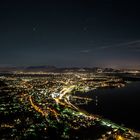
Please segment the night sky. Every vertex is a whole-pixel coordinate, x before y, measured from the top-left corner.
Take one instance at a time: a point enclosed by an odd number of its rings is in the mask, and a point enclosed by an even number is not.
[[[140,5],[134,0],[128,1],[130,0],[37,0],[39,1],[31,0],[20,0],[16,1],[12,0],[1,0],[0,3],[0,66],[17,66],[40,65],[53,65],[59,67],[101,67],[124,68],[140,68]]]

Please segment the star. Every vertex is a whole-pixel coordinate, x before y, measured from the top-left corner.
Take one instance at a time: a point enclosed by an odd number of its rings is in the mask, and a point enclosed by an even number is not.
[[[36,27],[33,27],[33,31],[35,32],[36,31]]]
[[[88,31],[88,27],[86,25],[83,29],[83,31],[87,32]]]

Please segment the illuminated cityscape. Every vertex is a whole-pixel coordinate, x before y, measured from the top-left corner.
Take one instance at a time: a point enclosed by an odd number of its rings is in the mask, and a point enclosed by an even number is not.
[[[79,107],[80,104],[87,104],[92,101],[97,103],[96,98],[91,99],[91,98],[80,96],[81,95],[86,95],[87,92],[92,91],[94,95],[95,90],[102,88],[120,88],[125,86],[126,82],[121,78],[117,76],[109,76],[105,73],[97,71],[98,72],[89,72],[85,71],[75,72],[68,71],[59,73],[51,72],[45,73],[25,72],[21,72],[23,73],[17,71],[10,74],[3,74],[0,78],[1,85],[0,90],[0,106],[1,124],[0,122],[1,139],[27,139],[31,138],[46,139],[55,139],[53,138],[62,139],[82,139],[87,138],[86,133],[93,131],[93,135],[90,135],[88,139],[97,139],[101,140],[108,139],[114,139],[118,140],[129,139],[140,139],[140,134],[131,129],[116,124],[104,118],[97,114],[90,114]]]
[[[139,1],[133,0],[1,0],[0,3],[0,140],[93,140],[140,140],[140,115],[139,111],[140,105],[140,8]]]

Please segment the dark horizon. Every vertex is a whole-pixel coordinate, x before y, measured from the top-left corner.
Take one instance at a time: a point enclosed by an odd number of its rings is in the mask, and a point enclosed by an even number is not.
[[[21,70],[28,69],[28,68],[32,69],[36,68],[34,69],[40,69],[40,68],[45,70],[46,69],[54,68],[55,70],[55,68],[58,69],[97,69],[95,68],[103,69],[107,69],[122,70],[136,70],[140,71],[140,68],[138,67],[109,67],[105,66],[107,67],[95,66],[63,66],[49,65],[1,65],[0,68],[0,70],[6,70],[10,71],[8,70],[15,68],[13,69]]]
[[[57,67],[102,67],[121,68],[140,69],[140,14],[139,3],[135,1],[107,0],[76,0],[78,1],[70,0],[66,1],[62,0],[42,1],[44,0],[32,1],[12,1],[9,0],[5,1],[0,1],[0,6],[0,67],[7,66],[24,66],[53,65]]]

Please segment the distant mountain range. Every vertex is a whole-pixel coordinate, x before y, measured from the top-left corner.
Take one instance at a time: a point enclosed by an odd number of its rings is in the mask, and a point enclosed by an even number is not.
[[[8,67],[0,67],[0,72],[8,72],[19,71],[32,72],[30,71],[34,72],[38,72],[40,71],[44,72],[53,71],[60,72],[58,71],[65,72],[63,71],[67,72],[80,71],[78,72],[82,71],[80,72],[89,71],[93,71],[91,72],[96,71],[100,72],[107,71],[118,71],[111,68],[101,68],[97,67],[91,68],[80,68],[76,67],[66,68],[58,68],[54,66],[48,65],[44,65],[42,66],[35,66],[19,67],[12,66]]]
[[[0,72],[5,72],[20,71],[26,71],[24,72],[29,71],[34,71],[32,72],[37,71],[48,71],[49,69],[49,71],[57,69],[55,66],[45,65],[41,66],[28,66],[24,67],[26,66],[21,67],[19,66],[20,67],[16,66],[12,66],[0,67]]]
[[[104,72],[118,72],[122,71],[122,70],[110,68],[101,68],[97,67],[89,68],[85,67],[85,68],[72,67],[70,68],[58,68],[54,66],[48,65],[44,65],[40,66],[30,66],[22,67],[10,66],[6,66],[0,67],[0,72],[12,72],[16,71],[31,72],[41,72],[39,71],[44,72],[73,72],[75,71],[80,72],[85,72],[83,71],[88,72],[86,71],[93,72],[99,72],[97,73]]]

